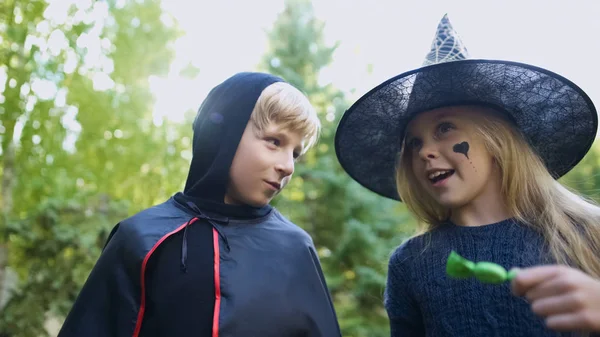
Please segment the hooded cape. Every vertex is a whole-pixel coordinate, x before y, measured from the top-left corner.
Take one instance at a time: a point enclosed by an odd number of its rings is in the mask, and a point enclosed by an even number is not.
[[[225,205],[223,201],[228,181],[229,169],[244,130],[257,100],[264,88],[283,79],[262,73],[239,73],[228,79],[213,89],[202,104],[194,123],[193,157],[184,192],[178,193],[161,204],[145,210],[117,224],[110,234],[102,253],[79,294],[60,332],[58,337],[85,337],[211,336],[341,336],[337,318],[312,240],[306,232],[289,221],[273,208]]]

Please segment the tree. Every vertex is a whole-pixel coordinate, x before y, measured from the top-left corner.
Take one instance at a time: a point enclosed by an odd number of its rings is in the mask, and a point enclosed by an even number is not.
[[[570,188],[595,201],[600,203],[600,144],[597,140],[588,153],[575,168],[559,180],[561,182]]]
[[[319,72],[330,63],[337,44],[328,47],[323,40],[324,24],[316,18],[309,0],[289,0],[269,33],[270,47],[259,68],[283,78],[306,93],[318,112],[323,124],[321,139],[315,150],[309,152],[298,164],[293,179],[274,204],[293,221],[307,230],[314,239],[335,304],[344,336],[389,336],[388,323],[382,303],[382,297],[387,271],[387,262],[394,247],[398,245],[413,223],[401,204],[380,197],[368,191],[353,181],[340,167],[336,158],[333,144],[335,129],[343,112],[348,106],[343,93],[331,86],[319,84]]]
[[[165,198],[180,187],[187,171],[186,151],[190,149],[189,138],[180,137],[183,126],[152,120],[152,100],[147,77],[166,74],[173,54],[169,44],[179,35],[177,28],[162,11],[158,1],[99,1],[63,6],[65,2],[7,0],[0,3],[0,65],[0,73],[7,73],[3,92],[0,96],[0,122],[3,221],[0,225],[0,243],[4,249],[4,261],[19,279],[9,301],[0,299],[0,305],[5,304],[0,317],[0,332],[12,336],[40,336],[45,334],[43,326],[47,316],[64,317],[97,258],[110,229],[125,216]],[[0,273],[0,290],[6,288],[2,282]],[[6,271],[5,265],[0,265],[0,271]]]

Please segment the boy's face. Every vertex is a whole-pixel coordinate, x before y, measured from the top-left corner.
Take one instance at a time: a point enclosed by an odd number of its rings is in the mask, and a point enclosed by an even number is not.
[[[485,147],[483,142],[476,135],[473,117],[481,112],[472,107],[453,107],[438,109],[422,113],[409,124],[405,147],[410,151],[413,172],[421,186],[433,198],[443,206],[452,209],[462,208],[469,205],[473,206],[491,200],[496,200],[500,194],[499,185],[500,177],[492,156]]]
[[[295,160],[303,151],[303,136],[295,132],[282,129],[276,124],[269,125],[262,131],[258,131],[252,122],[248,122],[237,150],[230,169],[230,180],[224,202],[227,204],[248,205],[256,207],[262,207],[269,203],[275,195],[281,191],[288,183],[294,171]]]

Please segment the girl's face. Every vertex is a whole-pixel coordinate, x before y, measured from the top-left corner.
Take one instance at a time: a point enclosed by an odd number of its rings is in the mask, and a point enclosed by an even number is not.
[[[407,155],[412,157],[412,170],[422,188],[443,207],[455,210],[474,204],[481,204],[485,206],[486,200],[493,203],[500,198],[500,174],[492,156],[486,149],[482,141],[476,137],[474,116],[481,113],[477,107],[458,107],[440,108],[422,113],[415,117],[408,126],[405,142]]]

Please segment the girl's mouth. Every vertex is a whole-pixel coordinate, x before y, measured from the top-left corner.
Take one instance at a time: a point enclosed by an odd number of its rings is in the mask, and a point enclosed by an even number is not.
[[[439,185],[444,181],[455,173],[455,170],[447,170],[443,171],[437,171],[428,175],[428,179],[431,181],[434,186]]]

